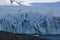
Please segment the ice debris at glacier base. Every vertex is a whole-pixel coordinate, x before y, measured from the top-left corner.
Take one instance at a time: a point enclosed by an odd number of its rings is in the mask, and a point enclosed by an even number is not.
[[[29,34],[38,34],[36,35],[41,34],[60,34],[60,8],[59,10],[60,7],[54,7],[56,8],[52,7],[42,7],[38,8],[40,7],[36,8],[37,7],[33,8],[35,7],[31,7],[17,6],[0,6],[0,30],[5,31],[16,33]],[[52,10],[52,8],[53,8],[53,9]]]

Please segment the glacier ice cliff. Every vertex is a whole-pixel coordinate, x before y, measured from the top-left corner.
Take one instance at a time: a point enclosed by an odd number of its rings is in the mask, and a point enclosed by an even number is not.
[[[0,30],[2,31],[6,31],[16,33],[29,34],[37,34],[35,35],[44,34],[60,34],[60,7],[33,7],[19,6],[0,6]]]

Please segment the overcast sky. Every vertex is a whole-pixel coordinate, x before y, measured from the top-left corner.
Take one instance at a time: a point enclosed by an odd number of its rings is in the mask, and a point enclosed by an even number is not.
[[[60,1],[60,0],[15,0],[18,2],[22,1],[22,3],[28,3],[39,2],[55,2]],[[8,0],[0,0],[0,5],[3,4],[9,4],[10,1]]]

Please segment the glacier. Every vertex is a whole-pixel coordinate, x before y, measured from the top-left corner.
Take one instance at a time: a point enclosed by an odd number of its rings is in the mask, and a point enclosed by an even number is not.
[[[0,31],[5,31],[15,33],[29,34],[39,35],[42,34],[60,34],[60,7],[37,7],[23,6],[12,6],[4,5],[0,5]]]

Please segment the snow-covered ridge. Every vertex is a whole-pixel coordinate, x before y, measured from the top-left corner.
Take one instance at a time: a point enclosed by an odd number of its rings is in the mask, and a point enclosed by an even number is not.
[[[60,2],[45,2],[43,3],[31,3],[30,2],[31,6],[40,7],[60,7]]]
[[[32,6],[33,5],[33,6],[42,6],[41,3],[44,3],[45,4],[45,3],[52,3],[55,5],[54,3],[59,3],[59,1],[58,0],[57,1],[56,0],[54,1],[52,0],[52,1],[50,0],[50,1],[49,0],[47,1],[45,0],[45,1],[41,1],[41,0],[40,1],[37,1],[37,0],[6,0],[4,1],[4,0],[0,0],[0,5],[15,5],[15,6],[19,6],[20,3],[21,5],[25,5],[25,6]],[[35,5],[36,3],[39,3],[38,5]],[[12,4],[11,1],[12,1]],[[39,4],[40,4],[40,5]],[[48,5],[49,5],[49,4]]]
[[[5,31],[16,33],[29,34],[60,34],[60,7],[34,7],[20,6],[0,6],[0,30]]]
[[[19,4],[27,6],[32,6],[28,3],[15,0],[7,0],[3,1],[5,0],[0,0],[0,5],[10,5],[19,6]],[[13,1],[12,3],[10,2]]]

